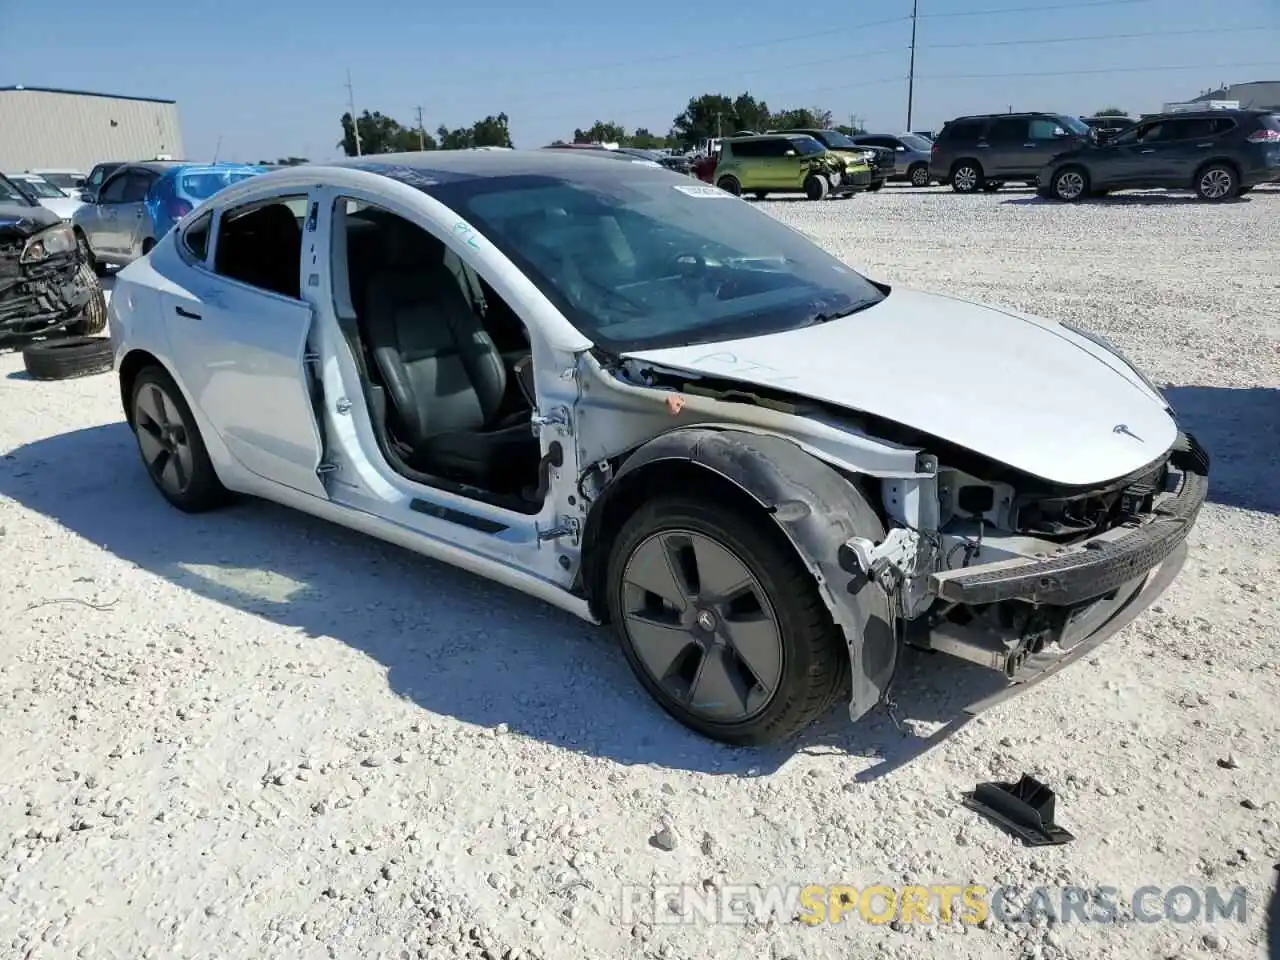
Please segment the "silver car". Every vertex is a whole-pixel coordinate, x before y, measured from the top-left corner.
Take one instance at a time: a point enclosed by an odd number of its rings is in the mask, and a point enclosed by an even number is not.
[[[1178,425],[1161,392],[1102,339],[1062,323],[869,280],[749,202],[659,167],[566,150],[459,151],[370,156],[276,171],[230,185],[190,213],[117,277],[109,325],[122,402],[151,482],[180,511],[206,511],[234,492],[266,498],[429,555],[541,598],[592,622],[610,622],[639,683],[675,718],[709,737],[741,745],[794,735],[839,699],[855,719],[888,700],[904,644],[949,653],[1026,685],[1076,659],[1148,607],[1177,572],[1207,487],[1208,456]]]
[[[896,181],[906,181],[917,187],[924,187],[930,184],[929,166],[932,143],[914,133],[892,134],[867,134],[853,137],[854,141],[861,145],[882,147],[894,150],[896,159],[894,174],[888,179]]]
[[[107,266],[122,266],[146,254],[155,243],[145,201],[153,185],[167,169],[181,165],[177,162],[152,161],[122,165],[110,174],[95,193],[84,192],[79,196],[83,203],[72,216],[72,223],[82,255],[101,275]]]

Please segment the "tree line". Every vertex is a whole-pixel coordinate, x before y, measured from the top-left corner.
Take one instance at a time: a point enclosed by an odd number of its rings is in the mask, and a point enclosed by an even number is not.
[[[641,126],[630,130],[615,121],[595,120],[590,126],[574,129],[571,139],[554,141],[578,143],[604,142],[649,149],[669,148],[690,149],[710,138],[745,130],[760,131],[771,128],[833,128],[831,111],[816,107],[795,107],[773,112],[765,102],[745,92],[735,96],[711,92],[690,98],[684,110],[673,119],[670,129],[662,134]],[[513,147],[506,112],[488,116],[470,125],[452,129],[440,124],[432,134],[422,126],[405,125],[389,115],[365,110],[355,121],[349,111],[341,115],[342,138],[337,144],[346,155],[408,152],[490,146]],[[833,126],[847,133],[864,132],[842,124]],[[359,152],[355,140],[359,134]]]

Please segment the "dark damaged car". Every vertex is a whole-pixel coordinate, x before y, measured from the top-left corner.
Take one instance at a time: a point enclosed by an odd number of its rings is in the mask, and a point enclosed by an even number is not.
[[[0,342],[54,334],[81,336],[100,332],[106,325],[106,300],[99,280],[81,259],[71,228],[54,213],[31,200],[9,180],[0,175]]]

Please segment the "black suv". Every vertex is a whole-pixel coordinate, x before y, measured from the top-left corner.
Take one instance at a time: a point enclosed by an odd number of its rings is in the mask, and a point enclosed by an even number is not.
[[[1146,119],[1104,142],[1064,152],[1051,159],[1042,172],[1037,186],[1040,194],[1068,202],[1103,194],[1114,189],[1141,188],[1191,189],[1204,201],[1224,201],[1248,192],[1256,185],[1280,179],[1280,115],[1269,111],[1208,109],[1202,111],[1160,115]]]
[[[1039,173],[1048,161],[1058,154],[1093,141],[1091,129],[1077,117],[1059,113],[1027,112],[961,117],[947,123],[934,139],[929,168],[931,179],[950,184],[955,192],[970,193],[980,190],[995,191],[1007,181],[1020,181],[1035,187]]]

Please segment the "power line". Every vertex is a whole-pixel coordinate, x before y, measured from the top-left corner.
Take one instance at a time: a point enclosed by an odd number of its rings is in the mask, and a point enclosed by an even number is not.
[[[1218,69],[1238,70],[1280,66],[1280,61],[1258,63],[1204,64],[1192,64],[1173,66],[1094,69],[1059,71],[1036,71],[988,74],[948,74],[924,76],[920,79],[941,80],[962,80],[1052,76],[1076,76],[1118,73],[1175,72],[1177,71]]]
[[[1162,31],[1149,31],[1125,34],[1103,34],[1088,36],[1060,37],[1033,39],[1016,39],[939,44],[922,44],[919,49],[953,49],[977,47],[1012,46],[1137,39],[1171,36],[1208,35],[1266,31],[1270,28],[1248,27]]]
[[[1011,7],[971,11],[955,11],[921,14],[919,19],[942,19],[947,18],[992,16],[1013,13],[1029,13],[1067,9],[1074,10],[1083,10],[1153,2],[1153,0],[1094,0],[1094,2],[1079,2]]]

